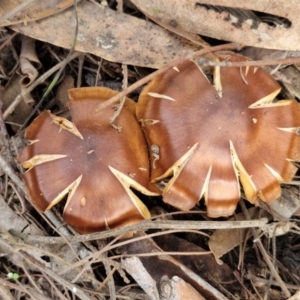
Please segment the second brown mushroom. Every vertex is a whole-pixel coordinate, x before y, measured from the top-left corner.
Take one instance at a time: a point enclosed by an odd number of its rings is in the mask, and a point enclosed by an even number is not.
[[[299,135],[300,117],[300,105],[294,100],[273,101],[280,90],[280,86],[270,75],[260,68],[248,67],[230,67],[226,68],[214,67],[213,85],[195,62],[186,61],[157,77],[145,87],[140,96],[137,109],[137,115],[145,131],[149,146],[152,150],[152,162],[151,181],[158,182],[170,178],[163,191],[164,201],[182,210],[188,210],[195,206],[201,197],[205,197],[208,215],[212,217],[227,216],[233,214],[240,196],[240,182],[247,198],[251,203],[256,204],[259,198],[271,204],[281,193],[280,183],[291,181],[297,169],[292,162],[300,160],[300,139]],[[219,60],[246,61],[245,57],[231,53],[219,55]]]
[[[117,120],[119,131],[113,128],[108,119],[114,112],[114,107],[109,107],[98,112],[97,108],[101,102],[113,97],[117,92],[104,88],[81,88],[69,90],[70,101],[69,106],[72,118],[72,123],[64,118],[56,116],[47,111],[42,112],[32,123],[26,131],[25,137],[31,144],[21,151],[18,158],[24,168],[28,169],[23,176],[29,196],[35,207],[41,211],[47,210],[67,196],[67,200],[63,214],[65,221],[80,233],[88,233],[133,224],[151,216],[147,208],[131,189],[131,187],[148,195],[156,195],[147,189],[149,185],[149,171],[148,152],[142,131],[134,115],[135,111],[135,103],[128,98]]]

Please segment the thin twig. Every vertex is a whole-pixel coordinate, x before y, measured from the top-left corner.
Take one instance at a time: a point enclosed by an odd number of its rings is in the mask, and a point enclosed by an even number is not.
[[[217,51],[228,50],[239,48],[241,48],[241,45],[236,43],[228,43],[230,44],[221,45],[208,48],[202,49],[193,53],[182,58],[177,59],[171,62],[164,67],[146,76],[133,84],[126,89],[111,98],[103,103],[99,105],[96,111],[99,111],[113,104],[129,93],[133,92],[136,89],[145,84],[151,80],[155,77],[167,71],[168,69],[178,65],[179,64],[187,60],[192,60],[199,56],[205,55],[205,54]]]
[[[35,295],[40,300],[52,300],[42,294],[39,294],[35,289],[31,288],[27,289],[23,286],[21,286],[15,283],[9,281],[2,278],[0,278],[0,288],[6,287],[10,288],[7,290],[11,289],[22,292],[23,293],[28,294],[28,291],[30,291],[30,293]],[[12,298],[3,298],[3,300],[11,300],[11,299],[15,300],[16,298],[14,297]],[[9,296],[9,294],[5,295],[8,296]],[[2,297],[1,293],[0,294]],[[36,299],[35,297],[34,299]]]
[[[15,193],[19,200],[19,201],[21,204],[22,209],[20,213],[21,215],[28,211],[25,199],[24,198],[19,192],[17,188],[15,187],[13,183],[9,182],[8,185],[11,186],[11,187]]]
[[[52,278],[51,278],[46,274],[44,273],[46,272],[42,272],[43,276],[48,283],[49,283],[53,290],[53,292],[57,293],[56,294],[56,296],[60,297],[58,298],[60,299],[67,300],[68,298],[67,299],[56,285]]]
[[[250,273],[249,273],[246,275],[247,279],[252,280],[256,283],[260,285],[262,283],[266,285],[268,284],[269,280],[267,279],[255,276]],[[295,285],[289,284],[287,282],[286,286],[290,289],[297,290],[299,290],[299,285]],[[272,284],[272,286],[280,286],[277,282],[273,281]]]
[[[21,266],[23,270],[26,275],[26,276],[31,284],[38,292],[42,294],[42,292],[40,288],[36,283],[32,277],[32,274],[29,272],[28,271],[23,262],[21,260]]]
[[[118,268],[118,267],[116,264],[113,268],[113,270],[112,268],[108,274],[107,272],[107,276],[101,284],[97,289],[99,292],[107,283],[108,285],[110,289],[110,286],[109,282],[113,276],[112,276]],[[111,288],[110,290],[109,288],[110,294],[111,299],[116,299],[116,295],[111,293]],[[114,288],[115,290],[115,285]]]
[[[96,76],[95,82],[95,86],[99,86],[98,85],[99,78],[101,80],[102,78],[100,72],[102,65],[102,57],[98,63],[97,61],[98,66]]]
[[[39,85],[43,83],[50,76],[55,72],[61,68],[66,62],[66,61],[69,62],[74,59],[78,57],[81,53],[80,52],[76,52],[73,54],[68,58],[68,57],[53,67],[35,80],[35,82],[31,85],[25,90],[24,90],[22,94],[16,97],[16,98],[11,104],[5,111],[3,114],[3,119],[5,120],[9,114],[13,113],[12,112],[18,104],[22,101],[22,97],[24,97],[27,95]],[[23,124],[21,128],[20,128],[18,132],[20,132],[26,125]],[[28,121],[24,123],[26,124]]]
[[[9,143],[7,130],[4,121],[4,117],[2,113],[2,105],[0,105],[0,138],[4,146],[5,151],[5,155],[11,164],[12,162],[13,164],[14,160],[12,154],[11,148]]]
[[[138,236],[128,240],[123,240],[117,243],[114,243],[122,236],[119,236],[114,239],[104,247],[97,252],[75,263],[70,267],[65,270],[65,272],[69,271],[73,268],[77,267],[77,268],[83,265],[87,266],[87,263],[91,264],[96,262],[96,258],[97,260],[101,255],[102,257],[104,253],[116,248],[120,247],[146,239],[151,239],[151,238],[159,236],[168,234],[172,234],[180,232],[188,232],[196,234],[202,234],[204,233],[194,230],[168,230],[166,231],[161,231],[149,234],[145,234],[141,236]],[[109,262],[113,265],[114,261]]]
[[[24,289],[28,295],[29,297],[30,295],[30,299],[35,300],[39,300],[34,297],[29,289],[29,286],[28,285],[24,285],[22,281],[18,280],[15,281],[17,285]],[[5,265],[3,266],[7,273],[9,273],[10,272],[9,268]]]
[[[207,60],[208,59],[202,58],[198,59],[197,61],[200,66],[213,66],[228,67],[232,67],[257,66],[269,66],[281,64],[285,65],[298,64],[300,63],[300,57],[295,57],[291,58],[285,58],[274,60],[265,60],[251,61],[251,60],[235,62],[227,61],[225,60],[220,62]]]
[[[32,235],[28,235],[21,233],[13,231],[10,233],[23,239],[28,243],[41,243],[50,244],[65,243],[65,238],[69,240],[69,242],[84,242],[107,238],[111,237],[125,234],[129,232],[136,231],[145,231],[151,229],[171,229],[184,231],[185,230],[221,229],[236,228],[243,228],[262,227],[269,221],[265,218],[259,220],[239,221],[172,221],[168,220],[164,221],[156,221],[154,222],[146,220],[136,224],[128,226],[122,228],[112,229],[102,232],[76,236],[61,238],[63,237],[51,237]]]
[[[19,33],[17,32],[14,33],[7,38],[0,46],[0,51],[11,42],[14,37]]]
[[[233,272],[233,274],[236,278],[240,284],[248,294],[249,297],[250,295],[250,299],[254,299],[255,300],[256,298],[254,296],[248,289],[245,285],[242,279],[241,278],[240,274],[237,270]]]
[[[86,269],[90,268],[92,264],[96,262],[97,258],[101,257],[103,260],[107,260],[108,259],[106,253],[107,252],[111,249],[111,245],[120,238],[118,237],[111,241],[100,250],[90,255],[85,257],[84,259],[86,262],[81,272],[77,275],[73,281],[77,281],[79,277],[81,274],[82,273],[86,271]],[[75,263],[79,265],[80,265],[80,262]],[[98,240],[98,245],[100,242],[100,240]]]
[[[51,270],[46,267],[26,252],[21,250],[19,252],[22,256],[24,258],[30,263],[52,278],[57,282],[63,285],[69,289],[72,293],[80,298],[80,299],[85,300],[91,300],[91,298],[82,290],[76,285],[71,283]]]
[[[81,87],[82,83],[82,75],[83,67],[85,59],[85,54],[81,54],[78,59],[78,67],[77,80],[76,87],[79,88]]]
[[[114,279],[112,275],[113,275],[115,271],[120,266],[114,265],[113,269],[111,269],[110,258],[108,258],[108,251],[100,255],[100,256],[106,272],[106,277],[99,287],[97,289],[99,292],[107,283],[107,285],[109,289],[110,299],[112,300],[116,300],[116,289]],[[96,257],[98,257],[97,253],[95,253],[94,258],[85,265],[85,267],[90,265],[96,261]],[[105,242],[98,239],[97,243],[100,247],[105,244]]]
[[[11,293],[7,285],[6,286],[6,281],[5,284],[3,278],[0,282],[0,297],[3,297],[0,299],[7,300],[15,300],[15,298]]]
[[[168,255],[171,256],[197,256],[210,255],[213,253],[210,251],[205,251],[201,252],[199,251],[183,252],[179,252],[173,251],[167,252],[163,251],[165,252],[158,252],[131,254],[127,254],[127,253],[119,255],[110,256],[109,258],[112,259],[117,259],[127,257],[125,258],[132,257],[143,257],[162,256]],[[102,262],[103,257],[102,259],[98,260],[95,261],[97,262]]]
[[[270,270],[277,282],[280,286],[285,296],[285,297],[289,298],[291,295],[285,284],[281,278],[269,257],[261,241],[258,237],[258,235],[255,229],[253,227],[252,230],[252,234],[257,245],[260,250],[261,253],[265,260],[265,261],[270,269]],[[240,200],[240,205],[245,216],[247,220],[251,219],[248,211],[246,207],[243,199]]]
[[[17,176],[12,168],[0,154],[0,169],[1,169],[6,173],[19,189],[23,191],[25,194],[25,186],[22,180]]]
[[[63,225],[53,212],[52,210],[49,210],[44,213],[44,214],[50,222],[50,224],[48,223],[52,229],[58,233],[59,235],[65,239],[65,242],[73,253],[75,258],[78,260],[79,260],[78,254],[76,253],[80,252],[80,247],[83,247],[83,245],[77,243],[71,245],[71,243],[64,237],[72,235],[71,234]]]

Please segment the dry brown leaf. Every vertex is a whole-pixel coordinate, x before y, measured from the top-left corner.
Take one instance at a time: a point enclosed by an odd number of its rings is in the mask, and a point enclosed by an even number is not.
[[[23,123],[29,116],[32,113],[34,100],[30,94],[26,95],[26,98],[21,99],[18,101],[19,96],[21,93],[22,87],[20,82],[22,78],[16,73],[10,80],[6,86],[2,94],[1,99],[3,103],[2,109],[4,113],[5,122],[10,124],[12,131],[17,132]],[[15,103],[18,105],[11,110],[11,106]]]
[[[67,75],[63,80],[61,84],[58,87],[56,94],[56,98],[60,103],[61,109],[64,108],[66,108],[66,104],[69,100],[68,90],[75,87],[74,83],[74,79],[71,75]]]
[[[283,220],[287,220],[295,214],[296,214],[299,209],[300,209],[299,190],[297,186],[293,187],[294,186],[290,186],[287,188],[282,189],[282,193],[281,197],[276,200],[276,201],[269,205],[267,205],[261,201],[260,202],[260,206],[269,212],[275,218],[280,221]]]
[[[36,1],[10,0],[1,0],[0,13],[0,27],[5,26],[22,23],[25,25],[29,22],[36,21],[50,16],[59,13],[64,10],[68,8],[74,4],[74,0],[58,0]],[[79,2],[80,0],[76,0]]]
[[[251,47],[247,47],[241,51],[241,54],[248,57],[253,60],[273,60],[282,59],[296,55],[297,56],[299,56],[299,51],[290,51],[290,52],[282,50],[267,49],[263,48]],[[292,55],[288,56],[289,52]]]
[[[212,234],[208,243],[210,249],[214,255],[217,260],[222,256],[244,241],[246,236],[247,229],[221,229],[217,230]],[[256,207],[252,207],[248,210],[252,220],[258,211]],[[230,220],[244,220],[245,218],[243,213],[240,213],[229,219]],[[262,211],[259,217],[271,217],[266,211]]]
[[[23,36],[22,43],[22,48],[20,56],[20,72],[23,77],[22,76],[21,83],[21,87],[24,89],[33,83],[34,81],[38,76],[38,70],[41,66],[41,64],[37,56],[35,49],[35,41],[27,36]]]
[[[203,40],[200,36],[192,32],[189,32],[184,30],[177,26],[177,25],[176,21],[173,20],[168,23],[164,23],[164,20],[162,20],[158,17],[150,15],[140,9],[145,15],[151,19],[156,23],[168,30],[177,34],[178,35],[183,37],[204,48],[209,46],[209,44]]]
[[[299,18],[300,2],[295,1],[275,0],[277,1],[262,0],[244,1],[234,0],[230,1],[224,0],[207,0],[203,1],[191,0],[154,0],[150,1],[138,0],[131,0],[134,4],[152,18],[159,18],[163,23],[170,24],[176,24],[177,27],[187,31],[222,40],[231,41],[246,45],[258,47],[288,50],[300,50],[300,23]],[[252,13],[251,10],[263,13],[263,17],[268,17],[268,21],[264,21],[256,15]],[[270,25],[270,18],[272,22],[283,21],[282,24],[274,25]],[[288,22],[281,18],[285,18],[293,24],[290,27]],[[227,10],[223,7],[231,8]],[[234,12],[232,8],[237,8]]]
[[[289,66],[289,67],[281,69],[280,72],[281,75],[285,76],[288,80],[287,80],[283,82],[282,83],[287,91],[291,94],[291,97],[300,99],[300,83],[299,78],[300,72],[299,67],[295,66]]]
[[[159,68],[171,61],[175,59],[186,55],[197,49],[195,45],[188,41],[173,34],[154,24],[122,13],[118,14],[114,11],[105,7],[96,5],[86,1],[82,1],[78,6],[78,12],[79,30],[75,50],[82,52],[91,53],[110,61],[128,64],[155,68]],[[74,10],[71,8],[61,13],[44,19],[37,23],[30,23],[26,26],[13,26],[12,29],[30,37],[40,40],[62,47],[70,49],[74,39],[75,25]],[[2,8],[0,8],[0,15],[4,13]]]
[[[147,272],[157,283],[160,283],[160,293],[162,293],[165,275],[169,278],[174,278],[174,276],[184,279],[186,283],[190,284],[196,291],[205,297],[205,299],[218,300],[226,300],[227,298],[197,274],[193,272],[184,265],[168,255],[164,255],[162,250],[157,246],[153,240],[149,238],[133,242],[121,248],[121,251],[129,254],[133,254],[162,253],[162,255],[146,256],[138,257]],[[132,269],[131,275],[135,278],[141,271]],[[196,299],[191,289],[191,298],[187,295],[186,299]],[[169,289],[169,294],[172,295],[172,291],[173,285],[168,285]],[[136,236],[145,236],[145,233],[140,232]],[[160,298],[172,300],[171,297]],[[135,269],[139,269],[138,264]],[[178,293],[174,289],[175,294]],[[173,297],[174,300],[178,298]],[[143,281],[143,278],[139,279]]]
[[[204,252],[206,250],[186,240],[171,234],[167,234],[169,235],[158,236],[154,238],[155,242],[166,252],[170,251],[174,251],[178,252],[178,256],[176,256],[176,259],[185,266],[206,280],[211,283],[209,278],[213,278],[217,282],[230,282],[236,279],[233,275],[232,269],[226,264],[219,265],[211,254],[207,255],[180,255],[181,253],[186,252]]]
[[[66,105],[68,101],[69,103],[69,97],[68,90],[73,88],[75,87],[74,83],[74,79],[73,76],[69,75],[67,75],[63,80],[61,84],[58,86],[55,97],[55,103],[58,107],[59,110],[66,110],[66,112],[64,115],[60,115],[62,118],[62,116],[68,118],[70,115],[70,113]]]

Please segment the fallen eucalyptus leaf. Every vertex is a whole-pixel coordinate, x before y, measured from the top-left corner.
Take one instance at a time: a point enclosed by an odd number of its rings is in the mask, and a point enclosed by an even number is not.
[[[300,38],[299,34],[300,28],[299,14],[300,6],[300,2],[295,1],[275,0],[277,1],[261,0],[244,1],[234,0],[230,1],[224,0],[207,0],[203,1],[191,0],[154,0],[150,1],[138,0],[131,0],[134,4],[152,18],[160,19],[161,22],[168,24],[176,24],[176,27],[192,33],[196,33],[221,40],[231,41],[245,45],[266,48],[288,50],[300,50]]]
[[[159,68],[165,65],[172,60],[185,56],[198,49],[194,44],[150,22],[133,17],[123,13],[118,13],[108,8],[85,1],[82,1],[77,8],[79,28],[75,50],[86,53],[91,53],[110,61],[153,68]],[[30,37],[65,48],[70,49],[74,40],[75,24],[74,9],[71,8],[60,13],[47,18],[35,23],[29,23],[25,26],[20,25],[11,27],[12,29]],[[0,15],[4,13],[0,6]]]
[[[219,258],[237,246],[245,240],[247,229],[221,229],[217,230],[212,234],[208,243],[210,249],[214,255],[217,261],[219,261]],[[249,208],[249,213],[252,219],[258,213],[258,208],[254,207]],[[243,213],[240,213],[229,219],[230,220],[244,220],[245,218]],[[264,217],[271,216],[267,212],[263,210],[259,217]]]
[[[39,20],[61,12],[74,4],[74,0],[57,0],[35,1],[9,0],[2,0],[0,8],[0,27],[23,23],[25,25],[30,22]],[[82,0],[77,0],[78,2]]]

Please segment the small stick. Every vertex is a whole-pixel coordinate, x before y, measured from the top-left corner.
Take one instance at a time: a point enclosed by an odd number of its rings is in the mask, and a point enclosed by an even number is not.
[[[19,189],[25,193],[25,186],[22,180],[17,176],[12,168],[0,154],[0,169],[2,169],[10,178]]]
[[[57,282],[63,285],[67,288],[75,295],[79,297],[80,299],[85,300],[91,300],[91,298],[78,286],[69,282],[69,281],[60,276],[48,268],[38,261],[36,259],[26,252],[22,250],[19,251],[19,252],[23,258],[27,260],[27,261],[35,266],[50,277],[54,279]]]
[[[100,72],[102,64],[102,57],[98,63],[97,74],[96,72],[95,86],[99,85],[98,84],[99,78],[101,79],[101,75]]]
[[[28,235],[14,231],[10,233],[21,238],[27,242],[25,243],[41,243],[50,244],[65,243],[65,237],[72,243],[77,242],[84,242],[107,238],[115,236],[122,235],[129,232],[136,231],[145,231],[151,229],[161,229],[190,230],[217,229],[240,228],[244,228],[261,227],[268,223],[267,217],[259,220],[233,221],[225,221],[227,222],[219,221],[172,221],[168,220],[162,221],[152,221],[146,220],[139,223],[121,228],[107,230],[103,232],[94,233],[90,234],[74,236],[70,237],[69,236],[61,237],[48,237],[44,236]]]
[[[228,61],[224,61],[218,62],[214,61],[210,61],[202,58],[197,61],[200,66],[211,66],[230,67],[234,67],[255,66],[268,66],[284,64],[288,64],[288,65],[300,63],[300,57],[295,57],[291,58],[286,58],[274,60],[266,60],[250,61],[252,60],[246,61],[234,62]]]
[[[160,69],[146,76],[133,84],[126,89],[111,98],[98,106],[96,110],[96,112],[101,110],[113,104],[117,101],[121,99],[123,97],[132,92],[139,87],[145,84],[151,80],[155,77],[165,72],[170,68],[174,67],[183,62],[186,60],[191,60],[199,56],[201,56],[205,54],[217,51],[227,50],[239,48],[241,47],[241,45],[236,43],[228,43],[230,44],[221,45],[208,48],[202,49],[193,53],[182,58],[176,59]]]
[[[68,57],[61,62],[56,65],[52,68],[36,79],[34,83],[27,88],[22,94],[16,97],[16,98],[11,104],[5,111],[3,114],[3,119],[5,120],[9,114],[11,114],[15,107],[22,101],[22,97],[24,97],[29,94],[32,90],[42,83],[50,76],[55,72],[61,68],[66,62],[65,63],[66,59],[68,62],[78,57],[81,54],[78,52],[73,53],[68,59]],[[19,133],[25,126],[27,122],[26,123],[25,121],[25,125],[24,125],[19,129]]]
[[[82,74],[85,57],[85,54],[81,54],[78,58],[78,71],[76,87],[78,88],[81,87],[82,81]]]
[[[258,237],[256,230],[252,227],[252,234],[257,245],[269,268],[275,279],[280,286],[286,298],[292,297],[291,296],[291,295],[285,284],[278,273],[268,255],[261,241]],[[250,220],[251,219],[243,199],[240,200],[240,205],[244,214],[246,218],[246,219]]]
[[[14,37],[19,33],[17,32],[14,33],[8,38],[0,45],[0,51],[11,42]]]
[[[4,121],[4,119],[1,108],[2,108],[2,104],[0,107],[0,133],[1,139],[4,145],[5,151],[5,155],[9,161],[11,163],[15,162],[14,161],[11,151],[8,139],[8,135],[6,127]]]
[[[22,209],[20,213],[21,215],[28,211],[28,209],[26,203],[26,202],[23,196],[21,195],[20,194],[18,190],[13,183],[9,182],[8,185],[11,186],[11,187],[14,191],[19,200],[20,204],[21,202]]]

